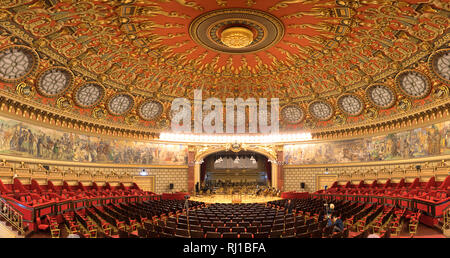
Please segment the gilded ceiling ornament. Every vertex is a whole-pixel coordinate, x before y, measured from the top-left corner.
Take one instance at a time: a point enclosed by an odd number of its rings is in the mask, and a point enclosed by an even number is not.
[[[227,0],[216,0],[216,3],[220,6],[225,7],[227,3]]]
[[[26,9],[17,13],[14,17],[14,21],[23,26],[26,30],[30,32],[34,35],[40,37],[44,37],[58,31],[63,27],[62,24],[58,23],[51,18],[46,10],[37,8],[38,9]]]
[[[335,25],[323,22],[320,22],[316,24],[290,24],[286,26],[289,28],[293,28],[308,29],[312,29],[323,32],[334,32],[335,30]]]
[[[129,125],[133,125],[137,123],[138,123],[139,119],[139,117],[138,116],[134,114],[131,114],[125,117],[125,122]]]
[[[405,112],[406,112],[411,109],[412,104],[411,100],[410,100],[406,98],[402,98],[404,99],[399,100],[397,104],[397,108],[402,111]]]
[[[12,15],[11,13],[6,10],[0,9],[0,20],[5,20],[9,19]],[[1,3],[0,5],[1,7]]]
[[[172,36],[183,32],[165,29],[186,27],[191,19],[176,19],[176,22],[164,23],[159,20],[157,13],[139,17],[136,11],[149,5],[153,8],[162,2],[174,4],[161,4],[160,10],[170,14],[178,5],[171,0],[137,1],[100,3],[97,7],[88,2],[66,3],[47,7],[39,1],[9,9],[11,22],[2,21],[0,31],[8,31],[0,37],[1,44],[6,45],[15,42],[33,46],[42,58],[39,72],[53,65],[66,65],[75,73],[77,86],[97,77],[108,90],[108,96],[113,96],[117,89],[131,89],[139,104],[157,90],[162,93],[159,98],[167,100],[177,96],[190,96],[193,87],[202,87],[208,96],[230,97],[235,96],[247,97],[251,96],[282,97],[282,106],[293,100],[307,104],[316,96],[334,99],[345,91],[355,92],[373,81],[386,83],[383,79],[404,67],[419,69],[427,76],[433,74],[433,98],[446,95],[446,74],[446,56],[433,59],[435,69],[430,65],[428,72],[417,67],[417,60],[423,60],[431,51],[444,45],[448,37],[444,34],[448,21],[439,1],[418,6],[403,2],[346,1],[326,2],[338,5],[333,8],[322,8],[319,2],[309,13],[306,7],[291,12],[305,11],[304,21],[311,22],[309,15],[318,11],[317,23],[301,24],[300,20],[291,19],[287,25],[288,32],[300,31],[304,28],[315,33],[305,33],[311,42],[288,37],[291,42],[284,41],[256,54],[249,53],[237,56],[231,64],[227,54],[210,51],[181,34],[178,39]],[[411,84],[406,88],[413,96],[422,90]],[[46,34],[50,29],[49,24],[62,28],[54,33]],[[312,93],[303,84],[307,80],[316,91]],[[349,7],[358,14],[358,19],[347,18],[353,14]],[[33,76],[26,82],[33,86],[37,78]],[[141,18],[148,22],[147,27],[140,27]],[[247,1],[239,1],[240,8],[246,8]],[[71,98],[77,106],[74,86]],[[15,83],[8,92],[18,92]],[[43,97],[37,94],[31,97],[39,101]],[[422,38],[414,36],[414,33],[425,33]],[[337,82],[327,79],[327,75],[334,77]],[[289,14],[289,9],[285,8],[282,15]],[[352,29],[352,38],[345,36]],[[381,96],[377,91],[378,100],[383,104]],[[27,76],[14,82],[22,82]],[[74,107],[77,116],[81,113]],[[180,3],[189,4],[189,0]],[[331,49],[339,44],[335,51]],[[363,8],[357,6],[369,5]],[[338,108],[338,103],[332,107]]]
[[[437,99],[444,99],[448,98],[450,94],[449,93],[449,87],[445,85],[438,85],[433,91],[433,97]]]
[[[73,106],[72,100],[69,98],[64,96],[57,98],[56,104],[59,109],[66,110],[70,110]]]
[[[345,116],[342,114],[337,114],[336,116],[335,114],[334,122],[338,125],[342,125],[346,123],[346,116]]]
[[[318,3],[322,1],[320,0],[283,0],[285,1],[280,1],[275,5],[269,8],[269,11],[274,11],[278,10],[282,8],[286,8],[291,4],[313,4],[322,6],[331,7],[335,6],[335,4],[333,3],[322,3],[320,4]]]
[[[174,0],[181,5],[188,7],[190,7],[196,10],[203,11],[204,9],[203,7],[198,5],[197,3],[193,1],[179,0]]]
[[[145,31],[148,30],[152,30],[156,28],[168,29],[173,28],[184,28],[184,25],[182,24],[175,24],[171,23],[159,24],[155,22],[151,21],[147,21],[143,22],[139,22],[137,25],[140,29]]]
[[[364,115],[366,119],[373,120],[377,118],[378,116],[378,110],[376,108],[370,107],[365,109]]]
[[[22,97],[26,98],[30,98],[34,96],[35,95],[35,91],[34,87],[29,84],[25,82],[21,82],[16,86],[16,90],[17,94],[21,96]]]
[[[315,129],[317,125],[313,120],[309,119],[307,119],[304,124],[305,128],[308,129]]]
[[[256,1],[252,0],[247,0],[247,3],[246,3],[248,7],[252,7],[251,6],[256,4]]]
[[[93,118],[98,119],[102,119],[106,117],[107,113],[106,109],[105,109],[101,107],[96,107],[92,110],[92,114],[91,114]]]
[[[256,52],[271,47],[280,41],[284,34],[284,25],[278,18],[268,13],[254,9],[229,8],[231,9],[222,9],[210,11],[199,16],[192,21],[189,26],[189,33],[192,39],[199,44],[207,48],[220,53],[229,54],[247,54]]]
[[[135,14],[139,15],[150,16],[148,17],[153,17],[157,15],[163,15],[161,16],[180,18],[184,19],[188,19],[192,18],[189,15],[181,14],[175,11],[168,12],[163,10],[160,6],[144,6],[142,7],[138,7],[135,12]],[[128,6],[125,6],[121,8],[125,8]]]

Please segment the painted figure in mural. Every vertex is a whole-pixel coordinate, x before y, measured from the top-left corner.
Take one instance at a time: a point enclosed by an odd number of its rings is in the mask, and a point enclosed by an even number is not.
[[[428,154],[431,155],[436,155],[440,154],[440,140],[441,136],[438,129],[435,125],[432,125],[430,129],[428,131]]]

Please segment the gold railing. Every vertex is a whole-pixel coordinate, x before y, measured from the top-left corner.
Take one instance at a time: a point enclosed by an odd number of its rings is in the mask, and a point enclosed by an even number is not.
[[[444,211],[443,216],[443,223],[442,230],[444,233],[444,234],[448,232],[449,234],[450,232],[450,206]]]
[[[18,230],[23,236],[25,232],[23,221],[23,215],[19,212],[14,209],[7,201],[2,198],[0,198],[0,216],[2,216],[5,220],[11,224],[11,226]]]

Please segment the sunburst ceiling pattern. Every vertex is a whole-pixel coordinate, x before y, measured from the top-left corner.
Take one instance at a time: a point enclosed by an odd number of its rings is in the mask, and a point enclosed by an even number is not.
[[[414,0],[392,1],[368,0],[327,1],[321,0],[218,0],[214,1],[186,0],[59,1],[5,0],[0,2],[1,45],[3,49],[0,53],[0,78],[3,90],[14,89],[19,82],[29,83],[38,93],[27,99],[63,108],[81,116],[87,116],[154,130],[161,130],[168,126],[170,101],[177,97],[193,98],[194,89],[203,89],[203,97],[232,98],[280,98],[282,106],[288,106],[281,115],[284,130],[328,128],[339,126],[343,123],[355,123],[404,111],[395,104],[408,103],[414,108],[434,101],[429,93],[437,89],[447,92],[449,79],[448,28],[449,4],[445,1]],[[222,32],[231,27],[241,27],[245,33],[245,41],[253,34],[253,41],[244,47],[233,50],[223,44]]]

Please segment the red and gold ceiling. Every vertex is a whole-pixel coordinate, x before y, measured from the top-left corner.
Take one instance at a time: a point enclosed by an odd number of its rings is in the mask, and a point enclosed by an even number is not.
[[[392,1],[372,0],[327,1],[321,0],[212,0],[208,1],[192,0],[114,1],[0,0],[0,54],[5,70],[0,59],[0,78],[1,94],[14,95],[24,102],[43,107],[48,106],[50,111],[92,122],[155,132],[163,130],[169,126],[171,100],[178,97],[193,98],[194,89],[203,89],[203,98],[280,98],[283,131],[303,129],[324,131],[385,121],[428,109],[448,102],[449,82],[448,73],[449,1],[415,0]],[[224,44],[226,29],[238,27],[241,38],[232,37]],[[245,44],[240,47],[230,47],[225,44]],[[8,70],[10,62],[14,62],[16,69]]]

